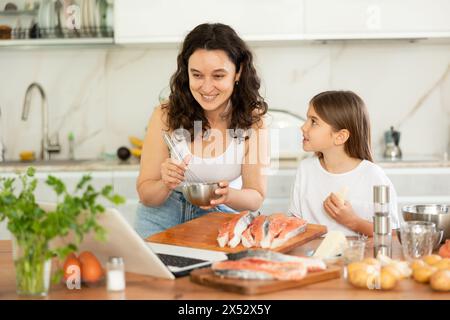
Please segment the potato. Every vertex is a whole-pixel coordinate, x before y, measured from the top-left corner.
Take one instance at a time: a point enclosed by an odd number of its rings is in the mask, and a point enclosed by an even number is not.
[[[396,280],[401,280],[403,277],[401,271],[396,268],[395,265],[392,264],[382,268],[381,270],[382,274],[387,272],[394,276]]]
[[[441,291],[450,291],[450,270],[439,270],[432,275],[430,279],[431,288],[434,290]]]
[[[418,268],[421,267],[425,266],[427,264],[422,260],[416,259],[418,260],[413,260],[410,264],[410,266],[413,271]]]
[[[381,280],[381,289],[384,290],[390,290],[394,288],[397,284],[397,280],[398,280],[397,276],[392,273],[393,271],[397,272],[395,268],[391,267],[385,267],[381,269],[381,276],[380,274]]]
[[[352,262],[354,263],[350,263],[347,267],[347,270],[349,274],[358,269],[364,269],[368,267],[369,266],[365,263],[361,262]]]
[[[423,258],[424,262],[428,264],[429,265],[433,265],[442,260],[442,257],[438,256],[440,255],[431,254],[433,255],[428,255]]]
[[[406,261],[395,260],[389,265],[395,267],[400,274],[401,275],[401,279],[409,278],[412,274],[413,270],[411,269],[409,265]]]
[[[373,265],[377,266],[381,264],[380,263],[377,259],[373,258],[365,258],[362,262],[367,264],[369,265]]]
[[[445,258],[439,261],[435,264],[432,266],[435,267],[439,270],[450,270],[450,258]]]
[[[416,281],[422,283],[428,283],[431,277],[437,270],[437,269],[431,266],[427,265],[428,266],[419,267],[414,270],[413,276]]]
[[[373,268],[373,266],[369,266],[365,268],[359,268],[350,272],[349,273],[349,282],[353,285],[360,288],[369,288],[371,289],[375,288],[379,274],[376,268]]]

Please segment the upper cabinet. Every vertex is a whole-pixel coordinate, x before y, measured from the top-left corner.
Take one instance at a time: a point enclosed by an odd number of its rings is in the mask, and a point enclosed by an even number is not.
[[[114,0],[30,0],[0,1],[0,47],[10,47],[23,46],[28,47],[48,45],[96,45],[113,44],[113,32]]]
[[[366,39],[377,38],[381,39],[398,38],[437,38],[450,36],[450,1],[446,0],[344,0],[337,1],[330,0],[304,0],[305,24],[305,37],[311,39]]]
[[[220,22],[231,25],[246,41],[269,41],[355,39],[381,39],[450,38],[450,0],[444,0],[284,0],[188,0],[115,0],[115,42],[120,44],[133,43],[179,43],[187,33],[197,25],[204,22]]]
[[[301,37],[303,33],[303,2],[298,0],[230,0],[226,1],[220,0],[139,0],[115,0],[115,43],[133,43],[178,42],[182,40],[187,33],[197,25],[206,22],[221,22],[231,26],[246,40],[274,40],[295,39]]]

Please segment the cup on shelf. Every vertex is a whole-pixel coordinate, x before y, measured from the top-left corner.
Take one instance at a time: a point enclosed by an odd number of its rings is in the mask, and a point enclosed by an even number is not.
[[[10,26],[6,25],[0,25],[0,40],[7,40],[11,39],[12,33],[12,28]]]
[[[45,38],[52,38],[56,36],[55,28],[57,24],[57,21],[55,3],[51,0],[42,0],[39,8],[38,15],[38,22],[40,37]]]

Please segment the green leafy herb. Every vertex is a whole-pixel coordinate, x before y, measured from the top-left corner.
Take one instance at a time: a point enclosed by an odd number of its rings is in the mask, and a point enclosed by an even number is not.
[[[51,187],[57,196],[56,210],[47,212],[36,203],[35,192],[38,182],[35,176],[35,169],[31,167],[17,177],[21,184],[21,192],[15,190],[16,178],[0,178],[0,222],[7,219],[7,227],[14,237],[14,244],[22,251],[20,255],[15,261],[18,285],[30,291],[43,289],[39,275],[43,272],[42,267],[48,260],[55,256],[62,260],[70,253],[76,251],[84,236],[90,232],[94,232],[98,240],[105,239],[106,232],[97,222],[98,216],[103,213],[105,208],[98,202],[99,198],[103,198],[116,206],[124,202],[124,198],[114,193],[112,186],[108,185],[97,191],[90,183],[92,179],[90,175],[83,176],[73,192],[68,191],[63,181],[53,176],[49,175],[46,181],[47,185]],[[75,236],[74,243],[68,243],[59,247],[51,247],[50,242],[54,239],[67,236],[71,231]],[[62,275],[61,269],[56,275],[53,281],[59,281]]]

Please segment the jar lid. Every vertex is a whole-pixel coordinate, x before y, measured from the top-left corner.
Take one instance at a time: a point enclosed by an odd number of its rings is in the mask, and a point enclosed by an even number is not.
[[[123,258],[118,256],[110,256],[108,262],[112,264],[123,264]]]

